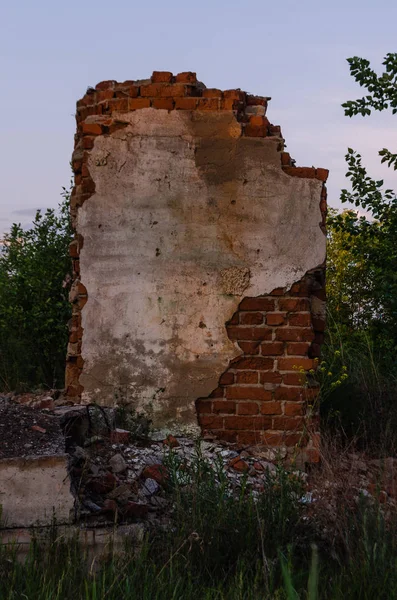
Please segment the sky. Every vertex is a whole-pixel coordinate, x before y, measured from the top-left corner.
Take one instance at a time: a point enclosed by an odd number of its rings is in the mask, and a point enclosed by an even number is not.
[[[281,125],[289,151],[299,166],[316,166],[330,169],[328,203],[338,208],[341,188],[348,186],[344,157],[348,145],[360,151],[372,176],[396,188],[395,176],[379,163],[378,150],[384,147],[396,150],[395,119],[390,113],[373,114],[369,117],[345,117],[340,103],[362,96],[363,91],[350,76],[346,58],[357,55],[369,59],[376,70],[381,71],[383,56],[396,50],[397,3],[393,0],[317,0],[244,2],[240,0],[153,0],[149,2],[86,0],[62,2],[55,0],[13,0],[0,6],[0,112],[2,119],[0,153],[0,236],[14,221],[28,227],[37,208],[57,207],[63,186],[68,187],[71,177],[69,162],[73,147],[75,104],[88,87],[107,79],[120,80],[148,78],[153,70],[194,71],[206,86],[224,89],[240,88],[251,93],[273,97],[268,110],[270,122]]]

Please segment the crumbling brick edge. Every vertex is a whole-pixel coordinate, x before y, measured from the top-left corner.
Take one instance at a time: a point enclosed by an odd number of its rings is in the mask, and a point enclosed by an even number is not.
[[[304,448],[308,462],[319,461],[318,414],[315,408],[318,389],[309,386],[310,378],[302,376],[296,369],[303,369],[306,373],[315,368],[325,329],[325,287],[324,280],[325,264],[309,273],[289,290],[277,289],[264,296],[243,299],[227,328],[229,338],[235,340],[243,352],[220,377],[219,385],[209,398],[197,400],[198,419],[203,431],[212,431],[221,439],[246,444],[260,444]],[[241,126],[241,136],[265,138],[277,144],[282,170],[291,176],[323,181],[320,202],[321,220],[319,225],[325,234],[327,170],[295,166],[289,154],[285,152],[281,128],[270,123],[265,114],[270,98],[250,95],[238,89],[230,90],[207,89],[191,71],[175,75],[169,72],[154,72],[150,80],[118,82],[112,80],[99,83],[95,88],[89,88],[83,98],[77,102],[76,118],[77,126],[72,163],[75,179],[70,205],[72,225],[76,231],[77,211],[95,192],[95,185],[88,170],[88,157],[98,135],[110,135],[115,131],[128,125],[122,118],[123,113],[150,107],[163,110],[212,111],[232,111]],[[87,291],[80,279],[80,266],[79,257],[85,240],[77,231],[69,249],[73,264],[73,281],[70,293],[72,308],[66,364],[65,385],[68,399],[79,403],[83,389],[79,379],[84,363],[81,351],[83,332],[81,314],[87,300]]]

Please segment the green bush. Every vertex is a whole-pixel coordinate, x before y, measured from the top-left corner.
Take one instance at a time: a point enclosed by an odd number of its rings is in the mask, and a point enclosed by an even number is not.
[[[6,235],[4,248],[0,255],[0,391],[16,390],[24,391],[43,386],[60,388],[63,384],[67,341],[67,324],[72,312],[68,300],[68,287],[64,279],[70,278],[71,268],[68,247],[72,237],[69,215],[69,194],[65,189],[59,212],[49,209],[43,214],[38,210],[31,228],[27,230],[16,224],[12,226],[10,233]]]

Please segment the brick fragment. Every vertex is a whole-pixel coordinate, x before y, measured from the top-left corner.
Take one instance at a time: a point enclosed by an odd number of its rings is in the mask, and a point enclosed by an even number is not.
[[[267,133],[267,128],[264,126],[258,126],[250,124],[247,124],[245,128],[244,129],[244,135],[248,137],[259,137],[261,138],[266,137]]]
[[[198,414],[211,414],[212,412],[212,401],[207,399],[198,399],[196,402],[196,406]]]
[[[171,83],[173,78],[173,74],[171,72],[163,71],[154,71],[152,74],[151,78],[151,82],[154,83]]]
[[[315,179],[316,177],[316,169],[314,168],[304,167],[300,167],[284,166],[283,171],[288,175],[301,178],[306,178]]]

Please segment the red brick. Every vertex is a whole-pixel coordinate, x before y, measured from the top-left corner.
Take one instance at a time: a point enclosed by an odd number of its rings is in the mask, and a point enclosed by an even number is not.
[[[312,179],[316,178],[316,170],[315,168],[303,167],[291,167],[285,166],[287,167],[283,167],[284,172],[289,175],[301,178],[308,178]]]
[[[246,312],[248,313],[240,313],[240,323],[246,325],[256,325],[263,324],[263,314],[256,312],[250,312],[252,313]]]
[[[112,100],[114,97],[114,90],[109,90],[111,89],[107,90],[102,90],[101,92],[97,92],[96,97],[96,101],[99,102],[103,102],[106,100]]]
[[[314,368],[316,364],[314,360],[307,358],[303,358],[298,357],[294,358],[278,358],[278,367],[280,371],[292,371],[296,369],[302,368],[306,370],[309,370]]]
[[[237,458],[231,460],[228,466],[232,468],[236,471],[242,473],[249,471],[249,467],[247,463],[239,457],[235,457]]]
[[[301,327],[310,327],[311,323],[311,315],[309,312],[305,313],[304,312],[302,313],[290,314],[289,317],[288,321],[290,326]]]
[[[138,97],[140,88],[137,85],[125,83],[118,86],[116,88],[116,97],[121,97],[119,98],[125,97],[134,98]]]
[[[124,112],[128,111],[129,107],[129,98],[117,98],[115,99],[109,100],[107,104],[109,108],[110,112]]]
[[[158,109],[173,110],[174,106],[174,100],[171,98],[154,98],[152,101],[152,107]]]
[[[245,297],[241,302],[239,306],[239,311],[273,311],[275,306],[274,300],[266,297]]]
[[[314,330],[320,332],[326,331],[325,330],[325,319],[319,318],[312,318],[312,325]]]
[[[299,342],[295,343],[291,342],[287,344],[287,354],[290,355],[297,355],[306,356],[308,352],[310,346],[310,342]]]
[[[301,342],[302,341],[312,341],[314,338],[314,332],[309,328],[280,328],[276,330],[276,340]]]
[[[238,110],[241,104],[242,103],[238,100],[230,98],[223,98],[220,103],[220,106],[221,110]]]
[[[290,290],[290,294],[293,296],[298,296],[302,297],[306,296],[306,297],[310,295],[310,280],[308,279],[303,279],[303,280],[292,285],[291,289]]]
[[[261,416],[225,416],[224,419],[225,429],[230,430],[261,431],[259,430],[270,428],[272,419],[271,417]]]
[[[224,395],[224,388],[219,386],[214,390],[213,390],[209,396],[211,398],[222,398]]]
[[[267,99],[263,97],[246,94],[246,100],[247,106],[256,106],[260,105],[266,107],[267,105]]]
[[[246,445],[251,446],[259,444],[261,440],[261,434],[260,432],[250,431],[242,431],[238,433],[238,443],[242,445]]]
[[[254,430],[254,417],[241,416],[237,416],[233,417],[226,416],[224,419],[224,425],[226,430]]]
[[[176,75],[175,79],[177,83],[182,83],[195,84],[197,81],[197,77],[195,72],[183,72]]]
[[[134,99],[129,99],[128,104],[130,110],[134,110],[139,109],[151,107],[150,106],[151,103],[149,98],[138,98]]]
[[[273,365],[274,363],[273,359],[262,357],[244,357],[233,360],[231,365],[233,369],[252,370],[269,370],[273,369]]]
[[[223,427],[223,421],[224,417],[220,416],[208,415],[201,415],[201,413],[198,417],[198,420],[201,427],[211,429],[222,429]]]
[[[285,152],[281,152],[281,164],[284,166],[290,166],[291,162],[291,158],[289,153]]]
[[[293,431],[298,429],[302,427],[304,423],[304,419],[301,417],[293,417],[279,416],[274,418],[273,422],[273,426],[275,430],[289,431]]]
[[[289,311],[294,312],[309,311],[310,307],[309,299],[304,298],[279,298],[279,309],[282,311]]]
[[[284,414],[287,416],[301,416],[304,414],[305,408],[305,404],[301,402],[286,402],[284,406]]]
[[[262,127],[262,126],[266,127],[269,123],[268,119],[266,117],[258,115],[253,115],[249,117],[249,124],[255,127]]]
[[[272,330],[268,328],[262,327],[241,327],[233,326],[227,328],[228,335],[231,340],[247,340],[245,341],[254,340],[271,340],[272,336]]]
[[[275,390],[275,399],[282,400],[287,400],[292,401],[301,399],[302,395],[302,388],[298,387],[283,387],[281,386]]]
[[[219,110],[220,106],[220,102],[218,98],[198,98],[197,109],[198,110],[212,110],[214,111]]]
[[[152,84],[144,85],[140,87],[140,93],[142,97],[183,97],[190,94],[187,86],[180,84]]]
[[[247,124],[244,130],[244,132],[245,136],[250,137],[262,137],[260,138],[266,137],[267,133],[267,128],[264,126],[259,126],[248,124]]]
[[[244,354],[249,355],[255,355],[259,354],[259,342],[255,342],[239,341],[239,345]]]
[[[219,380],[219,384],[222,385],[230,385],[234,383],[234,381],[235,377],[233,373],[227,372],[226,372],[222,374]]]
[[[161,71],[154,71],[152,74],[151,78],[151,82],[154,83],[171,83],[172,81],[173,75],[171,72]]]
[[[272,296],[280,296],[284,295],[285,291],[285,288],[279,287],[274,289],[273,289],[271,293],[269,294]]]
[[[227,90],[223,92],[224,98],[232,99],[241,101],[245,101],[245,96],[246,96],[245,92],[242,91],[238,89],[233,89],[235,90]]]
[[[321,168],[317,168],[316,171],[316,179],[318,179],[324,182],[326,182],[329,174],[329,170]]]
[[[237,414],[240,415],[255,415],[259,413],[259,408],[257,403],[249,402],[239,402],[237,406]]]
[[[188,97],[190,98],[175,98],[175,109],[190,110],[195,110],[196,108],[198,99],[193,97]]]
[[[306,382],[306,376],[307,375],[296,372],[294,373],[289,373],[283,374],[282,379],[283,383],[286,385],[290,385],[297,386],[302,385]]]
[[[107,80],[105,81],[99,82],[95,87],[96,90],[100,90],[113,89],[116,83],[116,81],[114,80]]]
[[[233,387],[226,387],[226,398],[234,399],[257,400],[271,400],[272,395],[270,391],[266,390],[262,387],[238,386]]]
[[[87,136],[86,135],[83,139],[83,148],[88,150],[93,148],[94,144],[94,140],[95,138]]]
[[[243,371],[236,374],[236,383],[239,384],[257,384],[258,382],[258,372],[254,371]]]
[[[284,352],[284,343],[282,342],[266,342],[261,344],[261,353],[262,355],[267,356],[282,355]]]
[[[198,414],[211,414],[212,412],[212,401],[207,399],[198,399],[196,402],[196,406]]]
[[[102,126],[96,123],[87,123],[83,122],[82,125],[82,130],[83,134],[94,135],[100,135],[102,132]]]
[[[236,410],[236,403],[234,402],[223,400],[215,400],[213,403],[213,412],[217,414],[221,413],[222,414],[235,414]]]
[[[285,321],[285,316],[287,316],[283,313],[268,313],[266,316],[266,324],[270,326],[276,326],[283,325]]]
[[[222,97],[222,93],[221,90],[217,89],[204,89],[202,93],[202,97],[205,98],[220,98]]]
[[[262,403],[260,408],[261,414],[266,415],[273,415],[282,414],[282,407],[281,402],[265,402],[263,403]]]
[[[223,440],[229,443],[233,443],[237,442],[237,432],[233,431],[228,431],[222,430],[216,431],[218,430],[213,430],[213,434],[215,435],[217,439],[222,440]]]
[[[282,377],[280,373],[272,371],[270,371],[266,372],[260,373],[260,383],[262,384],[269,383],[274,384],[278,384],[282,382]]]

